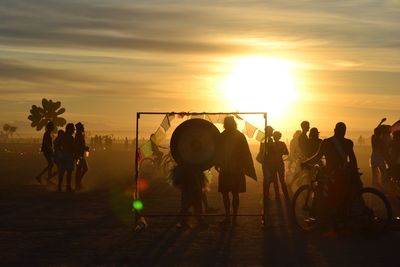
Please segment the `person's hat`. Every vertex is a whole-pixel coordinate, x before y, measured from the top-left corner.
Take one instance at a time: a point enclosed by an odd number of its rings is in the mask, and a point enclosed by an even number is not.
[[[320,133],[316,127],[314,127],[310,129],[310,134],[315,133]]]

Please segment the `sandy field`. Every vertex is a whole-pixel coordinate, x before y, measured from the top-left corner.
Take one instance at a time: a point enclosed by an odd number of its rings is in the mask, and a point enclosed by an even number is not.
[[[243,216],[239,217],[239,226],[222,230],[219,226],[220,216],[207,216],[208,229],[194,228],[179,232],[175,227],[176,215],[179,209],[179,192],[168,184],[166,178],[159,173],[143,177],[149,185],[141,194],[148,227],[145,231],[134,232],[134,215],[132,211],[132,198],[134,174],[133,153],[117,146],[111,151],[94,151],[88,157],[89,171],[84,180],[85,191],[73,193],[57,193],[54,185],[39,185],[34,178],[45,165],[45,160],[37,151],[37,145],[28,144],[8,145],[7,152],[3,143],[0,154],[1,167],[0,172],[0,266],[7,266],[277,266],[397,266],[400,235],[395,226],[380,237],[368,238],[352,234],[335,238],[302,234],[292,227],[284,201],[271,200],[267,207],[268,213],[266,227],[262,228],[260,224],[261,198],[261,183],[247,179],[247,193],[242,194],[240,212]],[[369,186],[371,177],[368,162],[370,146],[356,146],[356,151],[364,183]],[[210,205],[219,209],[216,215],[222,214],[222,204],[220,196],[216,191],[217,177],[214,172],[209,199]],[[400,201],[391,194],[390,198],[396,217],[399,213],[398,208]],[[258,148],[252,147],[254,157]],[[260,175],[260,166],[256,164]]]

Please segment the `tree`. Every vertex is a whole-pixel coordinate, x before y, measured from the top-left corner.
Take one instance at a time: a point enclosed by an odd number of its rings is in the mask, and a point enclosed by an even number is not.
[[[12,137],[15,132],[16,132],[17,128],[18,127],[12,126],[11,125],[6,123],[6,124],[3,125],[3,129],[5,133],[7,136],[11,136]]]
[[[28,116],[28,120],[32,121],[31,126],[36,128],[37,131],[39,131],[46,126],[49,121],[54,122],[55,128],[64,126],[66,123],[66,121],[63,117],[57,117],[65,112],[65,108],[61,108],[61,101],[54,102],[50,100],[43,98],[42,101],[42,107],[39,107],[33,104],[30,111],[31,115]]]

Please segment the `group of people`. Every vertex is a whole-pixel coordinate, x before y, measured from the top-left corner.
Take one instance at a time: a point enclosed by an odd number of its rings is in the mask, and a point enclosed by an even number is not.
[[[383,188],[383,190],[387,189],[387,185],[390,178],[400,179],[400,130],[395,131],[391,132],[391,126],[382,124],[386,119],[382,119],[381,123],[374,129],[374,133],[371,137],[372,154],[371,155],[370,161],[372,172],[372,182],[374,186]]]
[[[90,142],[91,147],[95,150],[111,150],[112,148],[113,143],[113,139],[112,137],[107,135],[103,136],[101,136],[96,134],[95,136],[91,137]]]
[[[335,199],[337,205],[341,205],[351,191],[361,187],[361,181],[359,176],[357,162],[353,148],[353,142],[345,137],[346,126],[342,121],[336,124],[333,136],[323,140],[319,138],[319,132],[317,128],[310,128],[309,121],[302,121],[301,126],[302,130],[298,135],[296,142],[297,148],[291,148],[292,152],[297,154],[300,167],[319,163],[324,165],[324,170],[337,181],[330,190],[330,196],[338,195]],[[224,130],[220,135],[217,146],[215,169],[219,172],[218,183],[218,192],[221,193],[225,212],[225,216],[222,225],[236,225],[240,201],[239,194],[246,191],[245,175],[257,180],[253,161],[248,143],[244,134],[239,131],[233,116],[227,116],[224,121]],[[280,184],[286,201],[291,200],[286,183],[284,157],[289,157],[289,152],[285,143],[280,140],[282,135],[279,131],[275,131],[271,126],[267,126],[265,133],[265,142],[261,142],[259,152],[256,159],[262,166],[264,182],[264,201],[268,201],[270,185],[274,184],[275,193],[279,197],[278,181]],[[193,207],[200,223],[204,224],[201,214],[201,197],[204,184],[204,176],[201,171],[197,171],[189,168],[183,168],[180,175],[186,179],[179,179],[184,184],[180,184],[182,200],[181,219],[177,226],[182,227],[187,226],[187,217],[189,208]]]
[[[290,180],[290,189],[294,183],[299,180],[299,179],[302,174],[300,166],[301,162],[316,154],[322,141],[320,137],[318,128],[314,127],[310,128],[310,123],[307,121],[302,121],[300,125],[302,130],[297,130],[293,136],[293,138],[290,143],[290,150],[288,168],[288,177]]]
[[[51,178],[56,175],[58,175],[58,183],[57,188],[60,193],[62,191],[64,175],[66,174],[66,183],[67,181],[66,191],[69,192],[78,191],[82,189],[82,180],[85,174],[88,170],[88,166],[85,157],[85,152],[89,151],[89,147],[85,144],[85,134],[84,125],[79,122],[77,124],[69,123],[65,126],[65,131],[61,129],[57,131],[57,137],[53,140],[52,136],[55,129],[55,126],[53,122],[48,122],[45,128],[45,132],[43,136],[41,150],[47,162],[47,166],[42,171],[35,179],[40,183],[42,183],[41,177],[47,172],[47,184],[51,183]],[[75,168],[76,165],[75,178],[75,189],[72,188],[72,174]],[[57,170],[54,174],[52,172],[55,163]]]
[[[239,193],[246,192],[246,186],[245,175],[257,180],[256,174],[249,146],[246,138],[243,133],[237,130],[237,125],[233,116],[227,116],[224,120],[224,130],[219,136],[216,148],[215,169],[219,172],[218,189],[222,196],[225,213],[225,217],[221,224],[225,226],[232,223],[237,225],[237,218],[239,206]],[[188,220],[189,209],[192,207],[201,227],[207,225],[201,215],[203,209],[204,199],[204,190],[207,186],[207,179],[202,170],[192,166],[178,164],[174,170],[174,185],[181,190],[181,213],[180,220],[177,225],[178,228],[185,228],[189,227]],[[231,220],[231,214],[233,215]]]

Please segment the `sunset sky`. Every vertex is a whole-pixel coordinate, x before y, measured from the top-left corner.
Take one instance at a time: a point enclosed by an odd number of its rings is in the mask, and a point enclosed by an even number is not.
[[[0,122],[26,122],[32,104],[39,105],[43,97],[62,102],[66,110],[65,119],[75,122],[81,119],[91,130],[133,131],[136,111],[268,111],[270,123],[279,129],[292,130],[299,128],[301,120],[306,119],[321,130],[332,130],[336,121],[346,121],[350,130],[371,130],[384,116],[392,123],[400,118],[400,0],[316,1],[297,0],[255,1],[174,1],[82,0],[0,0]]]

